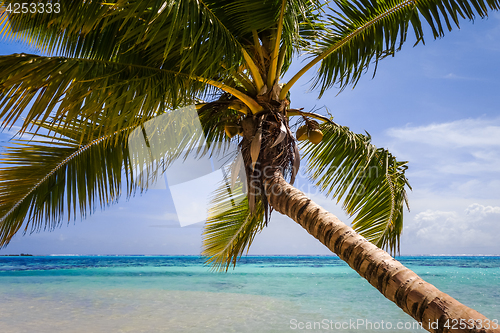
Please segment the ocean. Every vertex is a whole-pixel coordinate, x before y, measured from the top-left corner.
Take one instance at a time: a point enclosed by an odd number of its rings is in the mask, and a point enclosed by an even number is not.
[[[214,273],[204,264],[203,258],[187,256],[35,256],[31,257],[0,257],[0,333],[86,332],[273,332],[426,332],[416,325],[415,321],[383,296],[337,257],[281,256],[243,257],[237,266],[226,273]],[[500,320],[500,257],[397,257],[400,261],[430,283],[493,320]]]

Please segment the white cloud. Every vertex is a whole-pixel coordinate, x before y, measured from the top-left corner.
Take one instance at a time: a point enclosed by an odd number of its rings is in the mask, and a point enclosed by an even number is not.
[[[415,242],[424,243],[434,248],[440,248],[444,252],[448,249],[481,247],[483,249],[488,247],[493,250],[498,248],[497,236],[500,232],[500,207],[496,206],[485,206],[478,203],[473,203],[461,212],[454,211],[428,210],[418,213],[410,223],[405,227],[404,232],[408,242]]]
[[[465,210],[466,215],[470,216],[474,220],[479,220],[493,214],[499,215],[497,216],[500,217],[500,207],[485,206],[475,203],[471,205]]]
[[[386,133],[390,138],[388,145],[390,151],[394,153],[399,159],[411,161],[408,172],[409,177],[414,180],[418,178],[418,187],[428,186],[440,191],[449,191],[453,188],[462,187],[474,188],[474,192],[464,193],[469,197],[476,195],[481,198],[487,195],[497,196],[498,189],[491,184],[500,180],[500,118],[493,119],[478,118],[474,119],[464,119],[442,123],[435,123],[419,126],[408,125],[404,127],[387,129]],[[483,191],[485,188],[489,190],[488,195]]]
[[[464,119],[446,123],[434,124],[422,126],[407,126],[403,128],[392,128],[387,130],[387,134],[392,137],[405,142],[410,142],[429,145],[435,147],[443,147],[452,149],[468,147],[481,148],[500,148],[500,117],[494,120],[480,119]]]

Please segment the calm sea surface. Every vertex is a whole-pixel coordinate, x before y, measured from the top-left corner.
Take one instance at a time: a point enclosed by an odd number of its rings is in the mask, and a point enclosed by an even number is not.
[[[63,257],[50,256],[46,257],[0,257],[0,333],[41,332],[276,332],[304,331],[309,332],[425,332],[411,326],[415,322],[336,257],[244,257],[235,269],[225,273],[212,273],[200,257],[90,256]],[[400,261],[430,283],[492,319],[500,320],[500,257],[398,257]]]

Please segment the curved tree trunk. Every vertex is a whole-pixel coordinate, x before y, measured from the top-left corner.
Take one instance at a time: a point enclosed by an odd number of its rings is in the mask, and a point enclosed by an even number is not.
[[[476,311],[464,305],[425,281],[386,252],[368,241],[342,222],[338,218],[309,199],[304,193],[287,183],[279,171],[265,181],[266,194],[270,204],[275,210],[291,218],[335,253],[360,275],[381,292],[385,297],[393,302],[405,312],[421,323],[424,328],[431,332],[500,332],[498,326]]]

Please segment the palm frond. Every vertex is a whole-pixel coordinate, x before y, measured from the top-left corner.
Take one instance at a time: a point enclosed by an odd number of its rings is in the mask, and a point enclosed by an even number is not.
[[[136,1],[112,0],[108,2],[82,0],[78,1],[60,1],[60,13],[39,13],[9,14],[9,22],[20,40],[27,42],[50,54],[61,55],[74,58],[80,57],[110,61],[127,62],[160,68],[165,68],[211,77],[221,73],[220,63],[224,63],[227,68],[236,68],[241,62],[241,46],[231,32],[223,24],[204,1],[186,0],[180,1],[134,0]],[[6,0],[5,5],[16,1]]]
[[[227,113],[221,112],[215,116],[210,114],[207,107],[198,110],[192,105],[151,118],[135,128],[128,137],[128,145],[131,152],[133,165],[141,170],[156,166],[155,171],[159,166],[163,172],[175,161],[180,158],[186,159],[190,156],[194,158],[201,158],[205,156],[220,158],[224,157],[231,147],[232,142],[224,133],[224,122],[219,121],[232,111],[226,109]]]
[[[274,85],[276,78],[280,76],[277,72],[277,68],[279,60],[280,46],[282,36],[283,26],[284,13],[287,6],[287,0],[282,0],[280,7],[280,12],[276,30],[277,30],[274,37],[275,39],[271,46],[271,53],[269,71],[267,77],[267,83],[268,87],[272,87]]]
[[[36,135],[33,140],[17,139],[1,158],[0,179],[0,247],[6,246],[24,224],[24,231],[52,230],[61,224],[66,210],[68,220],[73,216],[79,215],[84,216],[98,207],[102,208],[116,201],[122,191],[122,180],[126,180],[126,193],[131,194],[135,188],[128,151],[124,137],[125,130],[83,144],[72,138],[74,129],[67,129],[68,136],[63,137],[56,141],[44,135]],[[118,144],[109,143],[118,140]]]
[[[489,10],[498,10],[500,6],[500,0],[423,0],[419,1],[405,0],[334,0],[330,10],[334,15],[329,15],[324,21],[328,29],[318,38],[318,45],[313,52],[316,56],[300,71],[290,80],[282,93],[282,97],[298,79],[316,64],[321,62],[314,85],[321,87],[320,95],[337,83],[342,90],[349,84],[355,84],[373,60],[376,64],[381,59],[400,50],[406,39],[410,26],[414,33],[417,43],[424,40],[424,20],[431,29],[434,38],[443,36],[446,30],[451,30],[453,26],[459,27],[460,18],[472,20],[477,16],[485,17]]]
[[[273,50],[271,44],[277,42],[274,40],[279,24],[280,12],[283,4],[283,0],[254,1],[242,0],[228,0],[222,1],[206,1],[207,5],[212,9],[214,13],[223,23],[236,37],[240,43],[250,50],[255,44],[254,37],[259,37],[259,43],[263,43],[267,50]],[[282,46],[287,46],[284,55],[283,68],[287,69],[291,62],[293,54],[300,51],[302,46],[314,40],[315,29],[319,27],[317,20],[318,16],[317,12],[322,6],[322,2],[315,0],[288,0],[286,3],[282,27],[283,29],[280,42]],[[255,63],[259,62],[259,55],[255,54]]]
[[[317,41],[324,32],[326,28],[322,17],[324,13],[325,2],[312,0],[308,1],[300,0],[302,1],[287,1],[283,25],[283,30],[281,39],[280,52],[283,52],[283,59],[282,66],[277,68],[283,75],[287,71],[294,57],[301,54],[309,49],[309,47],[316,46]]]
[[[254,214],[251,213],[247,197],[243,190],[245,180],[241,180],[232,187],[228,181],[224,181],[222,185],[214,192],[209,211],[209,215],[205,224],[203,235],[203,249],[202,254],[207,258],[206,263],[211,265],[212,269],[223,271],[227,271],[231,264],[235,266],[239,258],[252,243],[256,234],[262,230],[265,225],[264,218],[264,208],[260,199],[256,203]]]
[[[4,5],[0,6],[0,36],[6,36],[8,39],[12,34],[13,32],[10,26],[8,18],[8,12],[6,12],[6,7],[2,7]]]
[[[230,144],[236,141],[237,137],[231,139],[225,134],[224,125],[228,122],[235,122],[242,115],[227,106],[232,102],[229,100],[223,101],[224,97],[223,95],[219,101],[206,104],[198,110],[198,116],[202,127],[206,142],[206,149],[215,152],[224,152],[229,148]]]
[[[452,30],[453,26],[459,27],[459,18],[474,19],[476,15],[483,17],[487,15],[487,8],[498,10],[500,6],[500,0],[427,0],[421,1],[391,0],[379,1],[359,0],[353,1],[337,0],[333,2],[338,9],[334,9],[335,15],[330,18],[332,33],[322,42],[323,46],[317,50],[317,54],[329,53],[328,57],[322,61],[317,82],[321,84],[321,93],[337,82],[342,88],[351,83],[355,84],[372,60],[376,61],[399,50],[406,40],[408,29],[412,27],[417,43],[424,40],[424,27],[422,21],[423,17],[431,29],[434,38],[443,36],[446,30]]]
[[[260,32],[277,29],[281,9],[284,0],[276,0],[260,1],[254,0],[250,1],[246,0],[226,0],[224,1],[210,1],[209,6],[224,24],[240,38],[251,36],[252,29]],[[297,20],[298,15],[294,18],[291,14],[296,14],[305,13],[319,6],[319,1],[307,0],[292,0],[287,2],[286,6],[288,9],[285,15],[290,22]],[[291,29],[296,28],[295,25],[290,25]]]
[[[12,125],[26,112],[26,117],[22,126],[23,130],[35,122],[46,122],[51,116],[57,121],[64,118],[67,123],[78,117],[94,121],[103,115],[107,117],[103,130],[111,133],[122,127],[123,123],[132,120],[139,122],[143,119],[186,104],[192,104],[194,97],[208,91],[207,84],[192,79],[187,75],[172,71],[125,63],[118,63],[94,60],[59,57],[43,57],[25,54],[16,54],[7,56],[0,56],[0,116],[3,128]]]
[[[321,125],[321,129],[324,135],[323,140],[316,146],[307,141],[303,143],[304,157],[308,159],[308,173],[317,186],[327,195],[337,199],[337,202],[343,201],[343,208],[351,216],[356,215],[353,222],[353,228],[370,241],[393,252],[399,248],[399,239],[402,231],[403,211],[403,204],[407,203],[405,186],[410,187],[405,175],[406,162],[398,162],[394,156],[385,149],[377,148],[370,143],[370,136],[352,133],[347,127],[340,126],[332,122],[327,122]]]
[[[35,232],[43,229],[52,230],[61,224],[66,213],[68,219],[78,216],[84,217],[98,207],[103,208],[117,201],[124,187],[128,196],[132,195],[139,187],[141,191],[148,188],[175,160],[192,155],[199,158],[206,155],[213,155],[226,150],[230,142],[225,136],[221,135],[223,131],[218,123],[203,116],[199,118],[195,107],[191,106],[150,118],[141,118],[139,124],[133,120],[123,123],[120,130],[103,136],[101,127],[107,120],[107,116],[101,116],[94,122],[77,118],[71,121],[63,120],[37,124],[46,134],[25,133],[24,136],[34,136],[29,140],[23,139],[14,141],[13,146],[9,147],[0,162],[2,166],[0,171],[0,247],[5,246],[24,224],[24,232]]]

